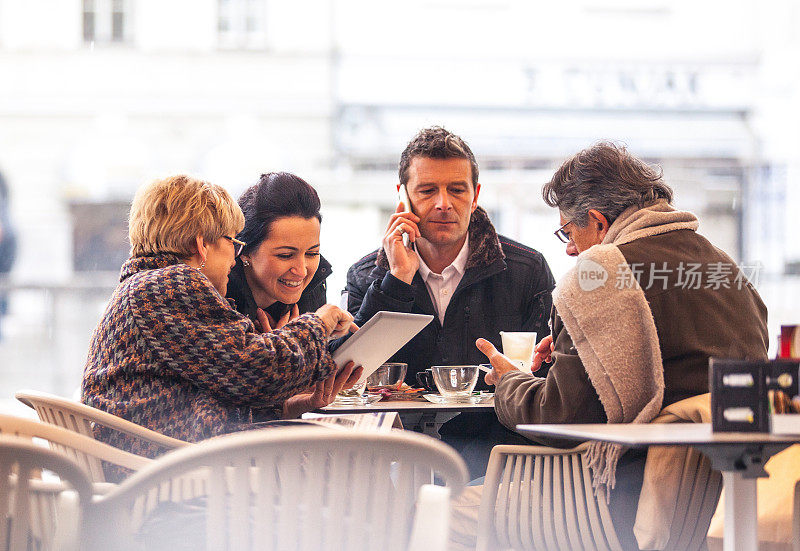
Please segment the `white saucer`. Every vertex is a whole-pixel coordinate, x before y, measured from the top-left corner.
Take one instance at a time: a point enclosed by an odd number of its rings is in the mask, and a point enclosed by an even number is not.
[[[367,406],[375,403],[381,400],[383,395],[379,394],[370,394],[366,393],[360,396],[346,397],[337,397],[337,399],[327,407],[335,407],[350,408],[356,406]]]
[[[480,404],[489,402],[493,397],[495,393],[481,392],[482,393],[455,398],[445,397],[440,394],[428,394],[422,395],[425,399],[433,403],[440,404],[463,404],[467,403],[472,404]]]

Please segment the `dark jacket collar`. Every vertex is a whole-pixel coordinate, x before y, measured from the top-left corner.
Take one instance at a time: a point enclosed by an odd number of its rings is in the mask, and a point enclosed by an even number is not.
[[[161,253],[157,254],[131,257],[123,264],[120,274],[120,282],[135,274],[142,271],[164,268],[173,265],[183,263],[183,259],[172,253]]]
[[[470,252],[465,269],[479,267],[486,267],[498,261],[505,259],[497,233],[484,209],[479,206],[472,214],[468,229]],[[388,271],[389,267],[388,260],[385,252],[382,247],[378,252],[376,262],[378,266]]]

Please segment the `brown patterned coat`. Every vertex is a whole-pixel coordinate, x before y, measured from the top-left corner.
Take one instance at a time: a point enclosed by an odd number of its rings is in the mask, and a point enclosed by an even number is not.
[[[82,402],[175,438],[192,441],[247,428],[246,419],[241,419],[240,410],[250,406],[274,409],[277,418],[284,400],[329,375],[335,367],[326,347],[326,332],[322,320],[314,314],[305,314],[277,331],[260,334],[248,318],[236,312],[200,271],[183,263],[173,254],[129,258],[122,268],[121,279],[91,340],[82,386]],[[98,428],[97,435],[99,439],[135,453],[153,457],[161,450],[106,429]]]

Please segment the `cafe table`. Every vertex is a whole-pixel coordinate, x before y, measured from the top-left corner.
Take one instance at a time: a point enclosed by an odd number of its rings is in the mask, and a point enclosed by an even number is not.
[[[757,478],[768,476],[763,466],[771,456],[793,444],[800,443],[800,435],[775,435],[767,433],[727,433],[712,432],[710,424],[690,423],[669,424],[551,424],[517,425],[517,431],[528,436],[544,436],[581,441],[593,440],[635,447],[689,445],[697,449],[709,458],[714,468],[722,472],[725,494],[723,551],[754,551],[758,549],[756,483]]]
[[[405,425],[412,429],[418,428],[420,432],[440,439],[439,429],[443,424],[463,412],[494,411],[494,400],[492,396],[479,400],[475,399],[470,402],[434,403],[422,398],[416,398],[412,400],[382,400],[368,405],[344,406],[329,405],[316,411],[320,413],[333,414],[345,414],[382,412],[386,411],[399,413]]]

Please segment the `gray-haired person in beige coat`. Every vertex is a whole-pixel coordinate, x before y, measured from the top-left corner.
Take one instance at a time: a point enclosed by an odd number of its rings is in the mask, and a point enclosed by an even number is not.
[[[480,338],[475,345],[490,359],[493,369],[485,381],[496,385],[495,408],[500,421],[510,429],[521,423],[607,423],[648,422],[671,403],[708,392],[708,361],[710,357],[766,359],[768,340],[766,308],[750,280],[753,274],[696,232],[699,222],[694,214],[672,208],[673,190],[663,182],[660,172],[613,143],[599,143],[575,155],[563,164],[542,190],[545,203],[560,210],[561,226],[555,233],[578,262],[555,287],[551,335],[539,342],[533,368],[552,361],[546,377],[520,371],[488,341]],[[642,479],[644,454],[633,451],[621,455],[620,447],[597,445],[591,450],[594,482],[607,487],[615,526],[625,548],[638,549],[632,530]],[[540,442],[547,445],[575,445],[548,440]]]

